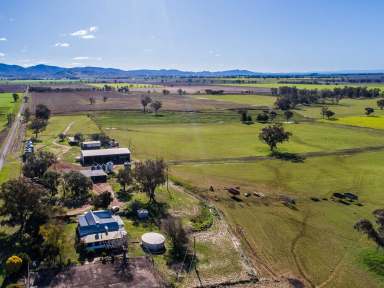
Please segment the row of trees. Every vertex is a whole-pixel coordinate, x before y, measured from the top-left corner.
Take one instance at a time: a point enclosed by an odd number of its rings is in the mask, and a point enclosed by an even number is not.
[[[350,87],[346,86],[342,88],[335,87],[333,90],[329,89],[320,90],[316,89],[299,89],[295,87],[283,86],[278,88],[272,88],[271,90],[272,94],[280,96],[276,101],[276,105],[279,109],[286,110],[294,108],[299,104],[308,105],[315,103],[324,103],[325,100],[330,99],[337,104],[342,98],[376,98],[381,96],[381,91],[377,88],[369,89],[366,87]]]

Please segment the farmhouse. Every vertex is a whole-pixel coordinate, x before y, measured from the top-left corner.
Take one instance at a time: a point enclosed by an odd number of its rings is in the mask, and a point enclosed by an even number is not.
[[[101,210],[97,211],[91,211],[87,212],[79,217],[78,220],[77,234],[80,241],[85,245],[86,249],[91,250],[101,249],[108,248],[116,248],[123,245],[123,241],[127,234],[125,230],[123,221],[119,216],[113,215],[111,211],[105,210]]]
[[[80,161],[84,167],[85,166],[95,164],[104,164],[108,162],[113,162],[113,164],[123,164],[126,162],[130,162],[130,150],[127,148],[111,148],[109,149],[86,150],[82,150],[80,156]]]
[[[80,173],[87,177],[91,179],[93,183],[105,183],[107,180],[107,175],[104,171],[100,169],[101,170],[81,170]]]
[[[81,149],[84,150],[100,149],[101,147],[101,142],[99,141],[85,141],[81,143]]]

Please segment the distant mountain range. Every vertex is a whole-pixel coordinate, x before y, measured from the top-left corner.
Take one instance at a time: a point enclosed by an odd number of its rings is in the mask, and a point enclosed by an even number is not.
[[[0,64],[0,78],[7,79],[93,79],[123,78],[140,77],[225,77],[248,76],[288,75],[292,75],[341,74],[355,74],[384,73],[384,70],[353,70],[333,72],[319,72],[297,73],[267,73],[255,72],[247,70],[230,70],[213,72],[209,71],[194,72],[171,69],[149,70],[151,69],[129,70],[124,70],[112,68],[90,67],[82,67],[66,68],[62,67],[45,65],[41,64],[36,66],[26,67],[16,65]]]

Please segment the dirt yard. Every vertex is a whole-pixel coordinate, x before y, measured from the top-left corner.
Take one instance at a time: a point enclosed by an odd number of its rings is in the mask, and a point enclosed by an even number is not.
[[[165,287],[162,283],[155,271],[152,270],[152,264],[144,257],[137,257],[128,260],[128,266],[122,265],[122,260],[116,261],[112,264],[112,263],[103,264],[99,262],[95,263],[73,266],[63,271],[56,273],[50,270],[39,273],[34,282],[34,287],[68,288],[66,287],[79,288],[94,288],[117,287],[122,288],[127,287],[144,288]]]
[[[119,110],[135,110],[142,109],[141,103],[140,101],[143,94],[125,94],[114,91],[110,92],[100,91],[87,91],[85,92],[58,92],[32,93],[32,99],[31,108],[33,112],[37,104],[44,104],[49,107],[53,113],[60,114],[70,113],[84,111]],[[149,96],[154,100],[160,100],[163,105],[162,110],[185,111],[192,111],[216,109],[223,109],[238,108],[245,105],[206,99],[196,99],[189,96],[171,95],[153,94]],[[97,101],[91,105],[89,99],[91,96]],[[107,97],[106,101],[104,103],[104,97]]]

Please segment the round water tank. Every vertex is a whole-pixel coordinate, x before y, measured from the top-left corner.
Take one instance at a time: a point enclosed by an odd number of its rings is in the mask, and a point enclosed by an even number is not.
[[[154,232],[150,232],[142,235],[141,239],[142,241],[142,246],[143,248],[146,252],[157,253],[163,252],[165,248],[164,244],[165,242],[165,238],[162,234]]]

